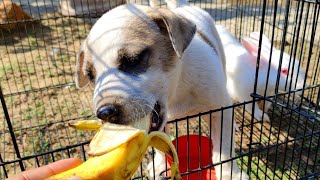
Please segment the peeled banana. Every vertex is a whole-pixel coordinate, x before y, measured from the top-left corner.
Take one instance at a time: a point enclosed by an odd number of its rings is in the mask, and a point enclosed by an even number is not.
[[[78,130],[99,130],[102,126],[102,122],[99,120],[82,120],[78,121],[69,121],[68,124],[69,126],[74,128]]]
[[[92,157],[79,166],[51,177],[48,179],[68,179],[77,177],[81,179],[99,180],[100,179],[107,180],[111,179],[118,180],[123,180],[130,179],[136,171],[140,164],[149,145],[150,146],[155,147],[169,156],[174,162],[171,166],[171,179],[177,180],[181,179],[178,168],[178,157],[174,147],[168,135],[162,132],[156,131],[148,134],[146,131],[129,126],[106,123],[102,125],[100,121],[96,120],[91,120],[88,122],[84,121],[72,122],[72,127],[83,130],[99,130],[93,138],[89,146],[90,150],[87,153]]]

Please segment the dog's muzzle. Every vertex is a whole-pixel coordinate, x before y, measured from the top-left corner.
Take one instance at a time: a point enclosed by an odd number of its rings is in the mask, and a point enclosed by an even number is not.
[[[121,107],[116,105],[108,104],[107,105],[101,106],[97,111],[97,117],[103,121],[117,124],[122,124],[121,118],[120,113],[121,115]],[[164,113],[159,102],[156,102],[151,112],[150,113],[150,123],[149,132],[156,131],[160,130],[161,127],[163,122]]]

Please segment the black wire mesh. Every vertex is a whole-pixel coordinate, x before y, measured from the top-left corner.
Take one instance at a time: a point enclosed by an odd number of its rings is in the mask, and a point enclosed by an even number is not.
[[[96,1],[92,7],[87,7],[88,0],[79,0],[80,7],[65,0],[15,0],[32,19],[17,19],[19,12],[0,11],[0,15],[7,17],[13,15],[13,19],[5,21],[0,21],[0,53],[1,107],[0,116],[3,121],[0,125],[0,179],[5,178],[22,170],[44,165],[57,160],[69,157],[78,157],[85,160],[87,144],[93,134],[73,130],[66,125],[67,121],[77,119],[94,117],[91,107],[92,91],[91,85],[78,91],[74,84],[74,73],[75,59],[82,40],[86,37],[93,23],[105,12],[111,8],[126,2],[112,0]],[[210,13],[217,23],[225,26],[238,38],[255,31],[260,31],[271,39],[272,46],[290,55],[290,61],[297,61],[300,67],[306,72],[303,88],[289,92],[280,90],[278,82],[271,97],[267,95],[267,88],[262,94],[253,89],[252,94],[253,98],[243,103],[239,103],[220,109],[169,122],[170,135],[173,139],[179,136],[196,134],[211,137],[210,128],[202,120],[201,116],[212,116],[213,111],[219,113],[227,109],[233,110],[233,119],[239,127],[235,137],[237,154],[232,160],[237,161],[239,167],[254,179],[281,179],[314,178],[320,175],[320,156],[319,143],[320,139],[319,108],[319,75],[318,71],[320,57],[319,44],[319,19],[320,5],[318,0],[266,0],[262,1],[242,0],[222,1],[201,0],[189,2],[204,9]],[[256,101],[272,102],[272,107],[267,113],[272,121],[258,121],[245,111],[245,106]],[[145,165],[154,158],[151,149],[134,177],[140,178],[149,176]],[[214,164],[187,170],[184,175],[201,172],[205,169],[210,169]],[[286,87],[291,86],[296,79],[286,80]],[[133,1],[133,2],[148,5],[148,1]],[[75,11],[63,11],[66,7]],[[291,66],[288,70],[293,72],[295,67]],[[161,1],[161,7],[166,5]],[[4,2],[4,8],[9,7]],[[282,57],[278,61],[282,64]],[[166,176],[167,171],[161,174]],[[258,70],[256,78],[260,75]]]

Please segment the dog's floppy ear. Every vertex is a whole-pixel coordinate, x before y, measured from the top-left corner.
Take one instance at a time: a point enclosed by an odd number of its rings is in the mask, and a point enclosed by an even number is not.
[[[183,17],[178,15],[167,9],[159,9],[157,14],[151,17],[156,24],[157,24],[161,31],[161,33],[168,35],[171,41],[173,47],[175,51],[179,58],[181,57],[185,49],[186,49],[193,38],[196,31],[196,25],[190,21]]]
[[[95,76],[96,72],[94,66],[93,66],[91,57],[89,51],[88,51],[86,42],[85,40],[80,49],[80,51],[77,55],[76,69],[75,76],[75,80],[76,86],[77,88],[81,88],[88,84],[89,82],[93,82],[95,80]]]

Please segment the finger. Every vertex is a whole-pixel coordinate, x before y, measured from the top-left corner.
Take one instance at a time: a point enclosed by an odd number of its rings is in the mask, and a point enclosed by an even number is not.
[[[65,171],[69,169],[71,169],[81,164],[83,162],[80,159],[76,158],[71,158],[69,159],[64,159],[51,164],[47,165],[51,170],[53,173],[52,175],[60,173]]]
[[[34,180],[43,179],[47,178],[51,176],[67,170],[75,167],[81,164],[83,162],[79,159],[75,158],[69,158],[71,159],[66,159],[55,162],[48,165],[37,168],[31,169],[23,172],[19,174],[12,177],[8,178],[8,180]]]

